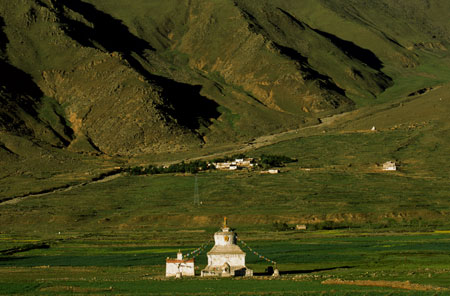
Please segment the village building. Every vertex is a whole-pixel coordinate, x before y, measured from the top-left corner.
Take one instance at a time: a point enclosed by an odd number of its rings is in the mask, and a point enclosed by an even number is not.
[[[281,172],[277,169],[270,169],[268,170],[259,172],[262,174],[277,174]]]
[[[214,165],[216,169],[221,170],[228,170],[230,168],[231,164],[232,163],[226,162],[219,162],[217,163],[213,163],[213,165]]]
[[[228,162],[221,162],[213,163],[216,169],[221,170],[232,170],[245,169],[249,169],[253,168],[254,164],[252,163],[253,159],[254,158],[248,158],[244,159],[235,159],[234,161]]]
[[[304,224],[297,224],[295,228],[297,230],[306,230],[307,228],[308,227]]]
[[[249,269],[245,266],[245,260],[246,254],[236,243],[237,237],[235,232],[228,227],[225,218],[223,228],[214,234],[215,246],[207,253],[208,263],[205,269],[201,271],[201,277],[214,276],[228,277],[231,276],[253,276],[253,270]]]
[[[383,170],[386,171],[396,171],[397,169],[396,163],[392,161],[388,161],[383,164]]]
[[[177,254],[177,258],[176,259],[168,258],[166,260],[166,277],[179,277],[177,278],[184,276],[195,276],[194,261],[194,259],[185,259],[184,260],[183,255],[180,250]]]

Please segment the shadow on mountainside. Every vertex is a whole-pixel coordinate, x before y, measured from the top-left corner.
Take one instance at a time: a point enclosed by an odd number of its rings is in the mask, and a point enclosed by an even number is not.
[[[122,22],[103,12],[98,10],[91,4],[76,0],[60,0],[54,5],[58,8],[59,16],[66,25],[65,31],[69,36],[79,42],[81,45],[91,47],[101,47],[106,51],[110,52],[115,51],[127,54],[134,52],[141,54],[146,50],[154,50],[154,48],[146,41],[130,33],[127,27]],[[89,22],[93,24],[93,28],[79,21],[70,18],[64,12],[64,6],[81,15]]]
[[[3,18],[0,15],[0,55],[4,55],[3,54],[6,49],[6,44],[8,43],[8,39],[6,35],[3,30],[4,26],[5,28],[5,23]]]
[[[301,29],[305,30],[307,26],[308,28],[309,26],[305,23],[303,23],[303,22],[299,20],[288,12],[283,9],[282,9],[278,7],[277,9],[286,16],[293,22],[298,25]]]
[[[294,22],[303,28],[307,26],[312,30],[323,37],[327,39],[343,52],[345,54],[352,59],[356,59],[374,69],[379,71],[383,66],[382,61],[371,51],[367,49],[360,47],[352,42],[342,39],[330,33],[326,32],[316,29],[312,28],[308,25],[302,22],[292,15],[286,11],[280,8],[276,8]]]
[[[319,88],[331,91],[345,97],[345,90],[336,85],[332,78],[317,71],[311,66],[307,58],[295,49],[275,41],[278,39],[267,36],[270,39],[272,39],[273,45],[278,51],[282,55],[295,62],[304,80],[312,81],[316,82]],[[240,3],[235,1],[234,4],[239,7],[242,16],[246,19],[250,26],[250,30],[258,34],[267,35],[266,31],[270,31],[263,28],[263,27],[251,13]],[[281,13],[281,15],[286,17],[299,28],[302,30],[308,28],[310,29],[308,25],[298,20],[287,12],[279,8],[277,8]],[[270,23],[278,33],[281,29],[273,22]],[[335,108],[339,106],[334,105]]]
[[[382,61],[371,51],[358,46],[352,42],[344,40],[332,34],[316,29],[311,29],[320,35],[326,38],[331,42],[349,57],[355,59],[356,59],[374,69],[379,71],[382,69],[383,65]]]
[[[38,111],[41,107],[43,94],[41,90],[35,83],[30,75],[0,59],[0,128],[9,132],[13,132],[20,135],[25,134],[31,136],[40,137],[35,133],[43,127],[57,138],[61,142],[51,144],[59,146],[62,145],[67,147],[70,143],[73,136],[73,131],[66,123],[62,116],[53,109],[54,115],[57,116],[64,131],[57,131],[54,126],[42,120]],[[34,124],[30,125],[25,123],[29,114],[41,128]]]
[[[39,109],[42,103],[43,92],[33,80],[32,76],[10,64],[7,59],[6,51],[6,47],[9,42],[8,38],[3,29],[5,25],[3,18],[0,17],[0,111],[0,129],[19,134],[36,135],[36,126],[31,126],[25,123],[26,117],[31,116],[37,121],[38,125],[42,125],[56,137],[65,146],[69,145],[69,141],[64,137],[71,139],[72,132],[71,128],[67,126],[61,116],[55,110],[55,115],[60,116],[60,121],[64,128],[63,136],[53,128],[54,127],[42,121],[39,117]]]
[[[9,92],[15,95],[21,94],[29,96],[33,98],[33,105],[38,102],[37,98],[43,97],[43,94],[39,87],[35,84],[30,75],[15,67],[3,60],[0,60],[0,86],[2,86]],[[28,110],[28,107],[34,107],[32,106],[26,106],[32,102],[28,102],[26,103],[18,101],[19,104],[27,110],[31,112],[32,110]]]
[[[43,94],[39,87],[34,82],[30,75],[15,67],[9,64],[6,59],[6,46],[9,42],[7,36],[4,32],[3,29],[5,25],[3,18],[0,16],[0,87],[5,91],[11,95],[12,99],[8,100],[4,97],[0,97],[1,111],[6,111],[6,106],[16,109],[12,106],[16,105],[18,106],[32,116],[37,116],[36,107],[38,102],[38,98],[42,98]],[[19,111],[17,110],[9,110],[12,111]]]
[[[326,38],[338,48],[347,56],[352,59],[357,60],[362,63],[377,71],[376,75],[378,79],[374,79],[378,87],[382,90],[384,90],[393,85],[393,79],[387,75],[382,71],[383,65],[382,61],[371,51],[358,46],[352,42],[344,40],[332,34],[318,30],[319,29],[311,29],[320,35]]]
[[[330,77],[320,73],[312,68],[309,64],[307,58],[302,55],[294,49],[274,43],[275,47],[279,50],[280,54],[281,54],[297,62],[304,79],[307,80],[316,80],[321,88],[333,91],[345,97],[345,90],[337,86]]]
[[[165,104],[159,107],[159,108],[178,120],[178,123],[192,130],[195,130],[201,127],[202,125],[207,126],[211,124],[211,119],[216,119],[222,114],[216,110],[219,106],[216,102],[200,95],[201,87],[200,85],[192,85],[181,83],[159,76],[148,76],[153,80],[163,87],[163,99],[170,98],[169,106]]]
[[[199,129],[202,125],[207,126],[211,124],[211,119],[217,119],[221,114],[216,110],[219,106],[216,102],[200,95],[201,87],[179,82],[160,76],[150,73],[137,58],[133,55],[137,54],[141,56],[146,51],[154,51],[154,48],[146,41],[132,34],[127,27],[122,22],[103,12],[96,9],[93,5],[77,0],[60,0],[56,5],[58,17],[65,26],[64,30],[69,36],[84,46],[96,48],[108,52],[120,52],[132,67],[147,79],[163,88],[162,94],[166,104],[158,108],[174,118],[179,124],[193,130]],[[94,25],[91,27],[82,22],[70,18],[68,14],[64,12],[65,7],[81,15],[88,21]]]

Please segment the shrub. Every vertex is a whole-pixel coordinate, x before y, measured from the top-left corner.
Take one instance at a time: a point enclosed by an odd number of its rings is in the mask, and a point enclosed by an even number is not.
[[[267,155],[263,154],[260,158],[260,163],[264,168],[273,167],[279,167],[284,166],[285,163],[289,163],[296,162],[297,160],[286,156],[278,155]]]
[[[276,221],[273,223],[273,227],[274,227],[276,231],[284,231],[290,230],[294,229],[287,224],[288,223]]]
[[[151,165],[147,167],[143,167],[139,166],[131,167],[126,170],[130,175],[139,175],[152,174],[175,173],[187,173],[185,172],[194,173],[198,173],[196,172],[201,171],[212,170],[216,168],[212,165],[208,165],[208,162],[199,160],[188,163],[186,163],[183,161],[180,163],[173,164],[166,168],[162,166],[159,167]]]

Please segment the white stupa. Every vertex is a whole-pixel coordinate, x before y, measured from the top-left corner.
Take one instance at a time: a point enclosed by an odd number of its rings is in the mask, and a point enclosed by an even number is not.
[[[236,235],[227,225],[227,221],[225,216],[223,228],[214,234],[215,245],[207,254],[208,260],[208,264],[205,269],[201,271],[201,276],[220,276],[224,277],[231,276],[253,276],[253,271],[249,269],[245,266],[245,259],[246,253],[242,251],[240,247],[236,243]]]

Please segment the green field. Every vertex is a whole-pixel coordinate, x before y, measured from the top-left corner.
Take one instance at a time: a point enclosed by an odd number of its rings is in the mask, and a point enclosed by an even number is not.
[[[245,230],[239,235],[254,249],[277,262],[282,277],[274,279],[263,274],[268,265],[247,251],[247,264],[258,275],[248,279],[220,279],[188,278],[177,280],[163,278],[165,257],[173,256],[177,250],[191,251],[203,242],[204,236],[211,236],[212,232],[193,232],[189,235],[175,231],[168,231],[161,236],[162,241],[154,241],[155,232],[146,231],[111,235],[97,235],[69,238],[62,234],[59,241],[51,241],[49,249],[30,251],[0,258],[0,294],[60,295],[65,294],[103,294],[151,295],[168,294],[199,295],[227,294],[253,295],[354,295],[445,295],[450,286],[449,268],[450,232],[404,233],[386,233],[382,234],[360,233],[349,230],[333,231],[281,232]],[[384,283],[380,287],[328,284],[322,282],[338,279],[344,281],[370,281],[374,283]],[[2,235],[0,245],[29,243],[28,240]],[[198,271],[206,265],[206,257],[203,253],[196,260]],[[391,282],[403,282],[408,289],[388,287]],[[179,237],[179,241],[172,241],[173,237]],[[189,243],[183,244],[187,239]]]

